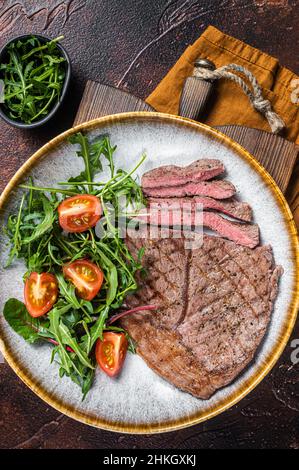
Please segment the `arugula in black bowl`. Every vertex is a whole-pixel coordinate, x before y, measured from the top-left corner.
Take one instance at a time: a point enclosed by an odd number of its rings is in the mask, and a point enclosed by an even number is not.
[[[37,35],[24,35],[11,40],[0,52],[0,79],[3,83],[3,102],[0,106],[0,114],[6,122],[20,128],[31,128],[39,126],[47,122],[56,112],[64,98],[69,84],[71,71],[70,60],[65,50],[58,42],[63,36],[51,40],[45,37]]]

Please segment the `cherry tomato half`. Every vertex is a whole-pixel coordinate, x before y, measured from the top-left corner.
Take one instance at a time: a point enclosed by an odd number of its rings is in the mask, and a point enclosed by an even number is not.
[[[100,218],[102,210],[101,209],[101,205],[99,200],[96,196],[85,194],[82,194],[65,199],[58,207],[59,223],[64,230],[70,232],[83,232],[96,225]]]
[[[85,259],[81,259],[68,264],[63,267],[63,272],[64,276],[68,279],[75,285],[78,296],[86,300],[90,301],[96,296],[100,289],[102,285],[104,277],[102,272],[97,266],[97,265]]]
[[[118,375],[123,365],[126,355],[128,347],[128,342],[126,337],[124,333],[120,333],[112,332],[108,331],[103,333],[103,340],[99,339],[97,340],[95,352],[97,362],[100,367],[105,373],[111,377]]]
[[[47,273],[43,273],[39,274],[36,272],[32,272],[25,282],[24,294],[26,307],[29,313],[33,317],[38,317],[43,315],[49,311],[55,303],[57,299],[58,293],[58,284],[56,278],[53,274]]]

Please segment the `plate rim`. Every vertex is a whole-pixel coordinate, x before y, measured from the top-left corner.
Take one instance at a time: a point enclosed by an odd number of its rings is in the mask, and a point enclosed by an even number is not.
[[[294,264],[295,272],[293,281],[292,296],[286,318],[281,328],[280,338],[274,344],[263,363],[252,376],[245,381],[233,394],[203,412],[197,412],[191,415],[164,423],[141,424],[127,423],[119,423],[101,418],[90,414],[81,412],[66,404],[44,389],[32,378],[30,371],[20,365],[9,347],[5,345],[0,326],[0,350],[7,362],[21,380],[40,398],[58,411],[82,423],[105,430],[133,434],[150,434],[174,431],[200,423],[217,415],[233,406],[254,389],[272,369],[278,360],[287,344],[296,321],[299,304],[299,244],[297,230],[292,213],[284,196],[272,177],[265,169],[246,149],[229,137],[219,131],[205,124],[186,118],[170,114],[154,112],[129,112],[106,116],[82,123],[67,130],[50,140],[36,151],[19,169],[7,184],[0,197],[0,211],[2,210],[11,192],[16,186],[20,180],[35,164],[42,157],[64,141],[71,135],[79,131],[88,131],[108,125],[138,119],[164,121],[199,131],[211,136],[223,144],[231,148],[260,175],[271,191],[279,207],[289,234],[292,251],[292,260]]]

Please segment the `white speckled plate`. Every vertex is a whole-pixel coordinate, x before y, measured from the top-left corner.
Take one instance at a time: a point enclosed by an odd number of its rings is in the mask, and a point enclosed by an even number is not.
[[[220,390],[207,401],[197,399],[177,389],[159,377],[136,355],[129,354],[121,375],[118,379],[112,380],[102,373],[97,373],[95,383],[86,400],[81,402],[81,390],[66,378],[58,379],[58,367],[49,363],[51,346],[46,344],[34,346],[28,344],[11,330],[0,313],[0,346],[5,358],[20,377],[37,395],[62,412],[85,423],[111,430],[134,433],[167,431],[194,424],[216,415],[238,401],[257,385],[275,364],[287,342],[295,321],[298,305],[298,243],[296,230],[291,213],[282,194],[266,171],[240,146],[220,133],[204,125],[181,118],[155,113],[129,113],[102,118],[81,125],[62,134],[47,144],[32,156],[13,178],[3,193],[0,202],[2,227],[9,213],[19,204],[20,192],[15,186],[28,173],[32,174],[37,184],[49,187],[81,171],[82,160],[75,156],[75,148],[66,142],[67,137],[80,129],[92,135],[107,133],[118,147],[115,156],[117,164],[125,169],[132,168],[144,150],[148,157],[139,173],[162,164],[187,164],[199,158],[217,158],[223,161],[227,170],[227,178],[236,185],[241,199],[248,202],[253,207],[255,220],[260,226],[262,243],[269,243],[273,246],[276,263],[282,265],[285,271],[280,283],[279,293],[268,332],[253,362],[232,384]],[[0,250],[0,312],[6,300],[11,297],[22,298],[22,278],[25,268],[20,261],[8,269],[2,269],[8,252],[1,231]]]

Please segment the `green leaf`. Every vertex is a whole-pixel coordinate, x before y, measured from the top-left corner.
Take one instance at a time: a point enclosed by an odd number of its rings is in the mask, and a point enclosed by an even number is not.
[[[100,258],[101,264],[100,262],[101,266],[105,271],[105,277],[107,280],[109,286],[107,291],[106,300],[107,305],[111,305],[114,300],[116,296],[118,285],[118,277],[117,270],[115,265],[102,251],[98,249],[97,254]]]
[[[86,336],[83,336],[81,345],[84,350],[89,354],[98,338],[102,339],[103,337],[103,330],[107,319],[109,314],[109,306],[105,306],[101,312],[98,319],[97,320],[94,325],[90,328],[90,332],[89,336],[85,335]]]
[[[60,323],[60,318],[61,312],[59,308],[55,307],[49,312],[50,330],[54,336],[54,337],[58,343],[57,349],[55,350],[59,353],[61,367],[70,375],[72,367],[72,362],[70,358],[68,353],[63,345],[59,327]]]
[[[101,151],[106,159],[107,159],[110,169],[111,173],[111,178],[115,177],[114,176],[114,172],[115,168],[113,159],[113,155],[117,147],[118,146],[111,146],[110,139],[106,136],[103,138]]]
[[[38,340],[43,336],[49,336],[47,328],[43,326],[40,319],[31,317],[28,312],[24,304],[20,301],[14,298],[10,298],[5,304],[3,313],[6,320],[14,331],[24,338],[27,342],[32,343],[36,342]]]
[[[83,396],[82,397],[82,401],[85,399],[87,394],[91,388],[94,380],[95,372],[93,369],[88,369],[82,381],[81,387]]]
[[[23,195],[20,205],[18,215],[16,220],[13,216],[9,216],[7,227],[8,231],[12,236],[12,247],[9,254],[9,258],[7,262],[6,267],[8,267],[12,262],[15,256],[18,256],[21,246],[20,228],[22,212],[25,199],[25,195]]]
[[[73,349],[81,363],[87,367],[89,368],[93,368],[93,366],[90,361],[86,353],[78,344],[75,338],[71,336],[70,332],[66,325],[61,321],[60,320],[59,327],[59,335],[63,344],[67,345]]]
[[[52,228],[55,216],[53,207],[50,201],[45,195],[41,194],[40,197],[43,207],[44,219],[37,225],[29,236],[23,238],[22,243],[27,244],[32,242],[39,238],[47,232]]]
[[[75,309],[80,309],[81,307],[80,303],[77,298],[75,292],[75,287],[73,284],[69,283],[66,281],[61,273],[57,273],[56,275],[58,282],[59,286],[59,290],[62,297],[64,297],[67,302]]]
[[[81,174],[76,177],[70,178],[69,182],[93,182],[94,176],[102,170],[101,156],[103,155],[108,161],[111,171],[112,178],[114,174],[114,169],[113,154],[116,148],[111,146],[109,138],[105,136],[101,136],[97,137],[90,142],[86,136],[80,132],[70,137],[69,140],[72,144],[79,144],[81,149],[77,151],[77,155],[84,159],[85,170]]]

